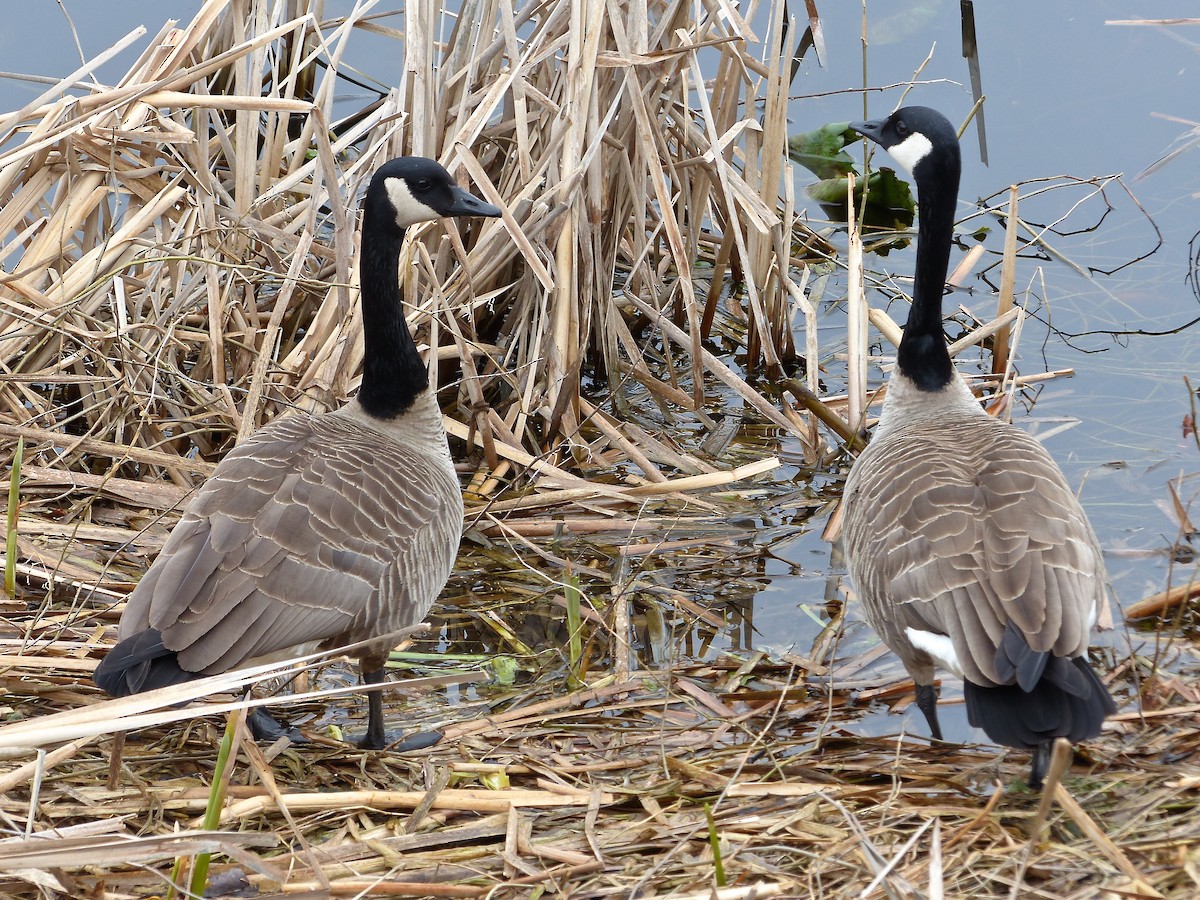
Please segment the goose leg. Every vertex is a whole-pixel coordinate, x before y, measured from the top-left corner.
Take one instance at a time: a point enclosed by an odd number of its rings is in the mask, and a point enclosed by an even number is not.
[[[366,734],[359,742],[358,746],[363,749],[382,749],[389,744],[384,728],[382,696],[381,691],[368,691],[368,726]],[[424,749],[437,743],[443,736],[440,731],[432,730],[414,733],[400,740],[391,748],[393,752],[402,752]],[[361,676],[363,683],[370,685],[382,683],[385,678],[385,668],[374,670],[363,670]]]
[[[378,690],[368,691],[368,725],[366,735],[359,741],[358,746],[363,749],[381,749],[387,744],[384,726],[383,713],[382,692]],[[382,683],[385,678],[385,669],[381,667],[377,669],[368,670],[364,667],[361,672],[361,681],[368,686]]]
[[[929,726],[932,737],[940,742],[943,738],[936,712],[937,694],[933,684],[917,684],[916,689],[916,702],[918,707],[924,715]]]
[[[1029,782],[1029,788],[1036,790],[1042,790],[1043,782],[1049,766],[1054,741],[1046,741],[1039,744],[1034,750],[1032,755]]]

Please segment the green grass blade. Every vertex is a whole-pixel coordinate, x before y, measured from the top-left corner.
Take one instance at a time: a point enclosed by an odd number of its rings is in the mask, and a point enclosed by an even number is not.
[[[706,803],[704,807],[708,830],[709,841],[713,856],[714,873],[717,887],[722,888],[726,886],[726,879],[723,866],[723,862],[719,838],[715,824],[715,820],[713,816],[711,806]]]
[[[578,576],[570,575],[565,580],[565,597],[568,632],[568,644],[569,680],[571,688],[577,688],[583,685],[582,672],[582,618],[580,606],[581,598]]]
[[[226,771],[230,763],[238,728],[247,713],[243,709],[232,712],[229,716],[226,729],[219,749],[214,771],[214,775],[202,828],[206,830],[215,831],[219,828],[221,811],[228,781]],[[191,896],[202,897],[206,886],[211,854],[202,852],[196,856],[191,876],[189,889]]]
[[[23,438],[19,437],[13,459],[8,500],[4,586],[7,596],[14,597],[16,593],[15,578],[17,551],[17,526],[19,511],[19,498],[20,476],[23,458]]]

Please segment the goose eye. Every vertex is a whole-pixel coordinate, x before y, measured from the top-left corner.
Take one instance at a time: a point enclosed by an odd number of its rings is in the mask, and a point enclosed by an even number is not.
[[[898,136],[904,138],[908,136],[910,132],[910,130],[906,123],[902,120],[897,120],[895,124],[895,129]]]
[[[421,192],[428,191],[432,186],[431,180],[424,178],[418,178],[410,182],[412,189]]]

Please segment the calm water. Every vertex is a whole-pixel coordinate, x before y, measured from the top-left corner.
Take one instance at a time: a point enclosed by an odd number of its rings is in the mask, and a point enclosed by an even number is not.
[[[1037,315],[1023,333],[1018,368],[1025,373],[1072,367],[1078,375],[1046,384],[1032,410],[1015,412],[1020,425],[1050,435],[1046,443],[1080,493],[1104,546],[1117,597],[1127,603],[1164,588],[1177,524],[1161,511],[1170,478],[1200,470],[1200,454],[1180,430],[1188,404],[1182,376],[1200,380],[1200,327],[1151,337],[1137,332],[1169,332],[1200,315],[1188,247],[1200,227],[1200,149],[1192,149],[1145,178],[1136,177],[1172,148],[1188,127],[1164,117],[1197,118],[1195,98],[1200,80],[1200,29],[1105,25],[1138,13],[1123,3],[1047,0],[1037,6],[1036,22],[1003,4],[977,3],[976,11],[990,166],[981,164],[974,125],[965,136],[961,214],[972,212],[977,198],[1003,194],[1011,183],[1062,176],[1085,179],[1121,174],[1124,178],[1070,212],[1092,189],[1062,187],[1021,205],[1022,217],[1043,224],[1071,214],[1047,240],[1078,266],[1111,269],[1155,249],[1157,225],[1164,242],[1152,256],[1113,275],[1081,276],[1060,261],[1023,260],[1017,281]],[[934,55],[906,102],[935,106],[959,122],[972,107],[967,68],[961,54],[958,2],[871,3],[894,14],[870,22],[867,84],[876,87],[907,82],[931,50]],[[805,651],[818,630],[828,581],[841,570],[815,532],[777,528],[754,611],[756,633],[735,641]],[[885,113],[900,101],[900,89],[869,92],[863,109],[859,3],[821,3],[827,56],[822,68],[811,49],[793,86],[793,130]],[[0,31],[0,55],[5,70],[60,76],[76,68],[81,57],[60,6],[51,0],[28,0],[19,23]],[[85,57],[94,56],[140,23],[154,36],[167,15],[187,21],[201,3],[127,0],[118,4],[68,3]],[[395,81],[401,63],[392,44],[364,35],[357,65],[386,84]],[[994,308],[994,273],[973,278],[955,298],[985,320]],[[0,79],[0,108],[15,109],[45,88]],[[1194,2],[1153,3],[1155,16],[1195,16]],[[911,255],[895,254],[871,265],[902,276],[911,271]],[[1003,237],[995,219],[974,220],[992,227],[985,266],[995,262]],[[100,71],[101,79],[118,77],[135,56],[130,51]],[[873,641],[861,624],[847,633],[847,652]],[[828,348],[838,339],[839,312],[833,307],[827,313]],[[1184,486],[1184,498],[1197,496],[1196,480]],[[810,212],[815,225],[823,216],[814,203]],[[1191,513],[1200,520],[1200,500]]]

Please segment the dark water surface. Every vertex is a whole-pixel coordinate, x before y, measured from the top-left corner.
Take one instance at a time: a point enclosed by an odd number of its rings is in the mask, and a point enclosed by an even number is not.
[[[1035,316],[1024,329],[1016,367],[1024,374],[1073,367],[1076,377],[1051,381],[1013,414],[1020,425],[1049,436],[1046,444],[1080,494],[1102,541],[1118,601],[1128,604],[1186,578],[1195,564],[1171,566],[1167,550],[1177,538],[1178,524],[1162,511],[1169,479],[1200,470],[1200,452],[1180,431],[1188,405],[1183,375],[1200,384],[1200,326],[1167,334],[1200,315],[1194,276],[1196,247],[1188,248],[1200,227],[1200,147],[1139,178],[1190,129],[1165,117],[1200,120],[1200,28],[1106,25],[1106,19],[1200,15],[1195,2],[1160,2],[1143,11],[1124,3],[1047,0],[1035,6],[975,3],[990,165],[981,164],[974,125],[965,135],[960,214],[967,216],[984,196],[999,206],[1010,184],[1050,178],[1054,189],[1022,202],[1022,218],[1043,224],[1067,217],[1046,240],[1078,267],[1109,270],[1154,252],[1112,275],[1082,276],[1060,260],[1024,259],[1016,283]],[[869,88],[906,83],[931,50],[933,57],[905,102],[936,106],[957,122],[972,108],[967,66],[961,55],[959,4],[950,0],[870,4],[866,77]],[[816,525],[776,539],[754,605],[755,633],[738,637],[736,643],[806,652],[823,623],[827,581],[841,572]],[[884,115],[901,100],[900,88],[863,93],[860,3],[820,2],[827,57],[822,67],[810,49],[793,86],[792,129],[801,132],[828,122]],[[0,69],[61,77],[78,66],[80,55],[60,6],[51,0],[30,0],[0,34]],[[186,22],[200,2],[129,0],[118,4],[66,3],[88,59],[143,22],[154,35],[167,15]],[[994,312],[998,268],[979,274],[998,260],[1004,225],[984,214],[971,222],[991,226],[985,261],[954,299],[986,321]],[[401,62],[391,40],[379,51],[364,34],[357,65],[386,84],[398,78]],[[822,352],[830,369],[842,330],[839,308],[831,303],[823,312]],[[16,109],[45,88],[0,78],[0,108]],[[875,271],[908,275],[911,252],[867,260]],[[146,45],[147,37],[99,72],[101,80],[114,80]],[[845,639],[847,655],[875,641],[861,624],[852,624]],[[1091,185],[1068,184],[1120,174],[1106,183],[1102,200]],[[1186,502],[1200,490],[1195,478],[1181,489]],[[1123,654],[1127,634],[1119,628],[1113,646]],[[835,277],[823,299],[841,299]],[[812,224],[819,225],[824,213],[809,203]],[[903,321],[903,307],[893,304],[891,315]],[[796,167],[797,184],[805,184],[808,174]],[[1200,501],[1190,511],[1200,521]]]

